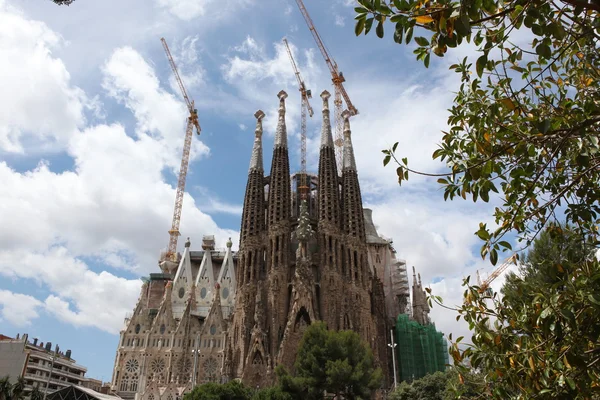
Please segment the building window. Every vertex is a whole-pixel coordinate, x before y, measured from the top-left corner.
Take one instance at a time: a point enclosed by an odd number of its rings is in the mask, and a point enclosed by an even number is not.
[[[119,389],[121,391],[127,391],[127,390],[129,386],[129,376],[127,373],[123,375]]]
[[[138,388],[138,375],[136,374],[134,374],[131,381],[130,387],[130,391],[132,392],[136,392]]]

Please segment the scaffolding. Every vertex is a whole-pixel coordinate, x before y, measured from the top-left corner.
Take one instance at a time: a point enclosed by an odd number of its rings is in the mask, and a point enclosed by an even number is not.
[[[395,331],[397,347],[396,346],[397,358],[398,374],[400,381],[405,381],[410,382],[437,371],[444,371],[449,361],[447,349],[447,342],[442,333],[435,330],[434,324],[426,325],[421,325],[410,319],[408,315],[400,314],[397,318]]]

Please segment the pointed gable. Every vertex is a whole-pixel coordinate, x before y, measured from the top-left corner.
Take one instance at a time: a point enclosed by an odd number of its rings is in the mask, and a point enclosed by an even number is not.
[[[195,289],[196,307],[193,314],[204,317],[208,314],[212,302],[214,283],[215,285],[214,268],[212,258],[212,249],[205,249],[204,255],[201,264],[195,283]]]
[[[175,319],[179,319],[182,317],[185,307],[186,302],[190,295],[193,285],[192,270],[190,256],[190,243],[189,238],[185,244],[185,250],[181,260],[175,277],[173,281],[173,288],[171,297],[173,314]]]
[[[231,247],[232,247],[232,242],[230,237],[227,243],[227,249],[217,282],[220,287],[220,294],[219,299],[223,316],[226,320],[233,311],[233,308],[235,304],[236,274]]]

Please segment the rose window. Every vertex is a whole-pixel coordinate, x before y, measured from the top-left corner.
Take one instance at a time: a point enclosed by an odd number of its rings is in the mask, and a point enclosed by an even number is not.
[[[218,366],[217,361],[213,358],[208,358],[204,363],[203,365],[205,370],[206,375],[213,375],[217,372]]]
[[[166,366],[165,362],[162,358],[158,358],[151,361],[150,368],[152,372],[158,374],[164,372]]]
[[[127,372],[133,373],[137,372],[138,368],[139,368],[139,364],[138,360],[134,359],[131,359],[127,361],[125,365],[125,368]]]
[[[192,368],[192,364],[189,358],[181,358],[178,362],[178,368],[180,372],[184,374],[188,374],[190,373]]]

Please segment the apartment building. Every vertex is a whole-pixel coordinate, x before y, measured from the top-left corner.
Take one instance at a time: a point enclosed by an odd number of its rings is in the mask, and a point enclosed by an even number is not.
[[[42,343],[35,337],[31,342],[26,333],[22,337],[10,338],[6,337],[0,338],[0,376],[8,376],[12,382],[22,376],[25,380],[27,393],[35,387],[43,393],[47,388],[48,394],[71,385],[82,385],[87,379],[85,375],[87,368],[78,364],[71,357],[71,351],[61,352],[57,344],[53,350],[51,342]]]

